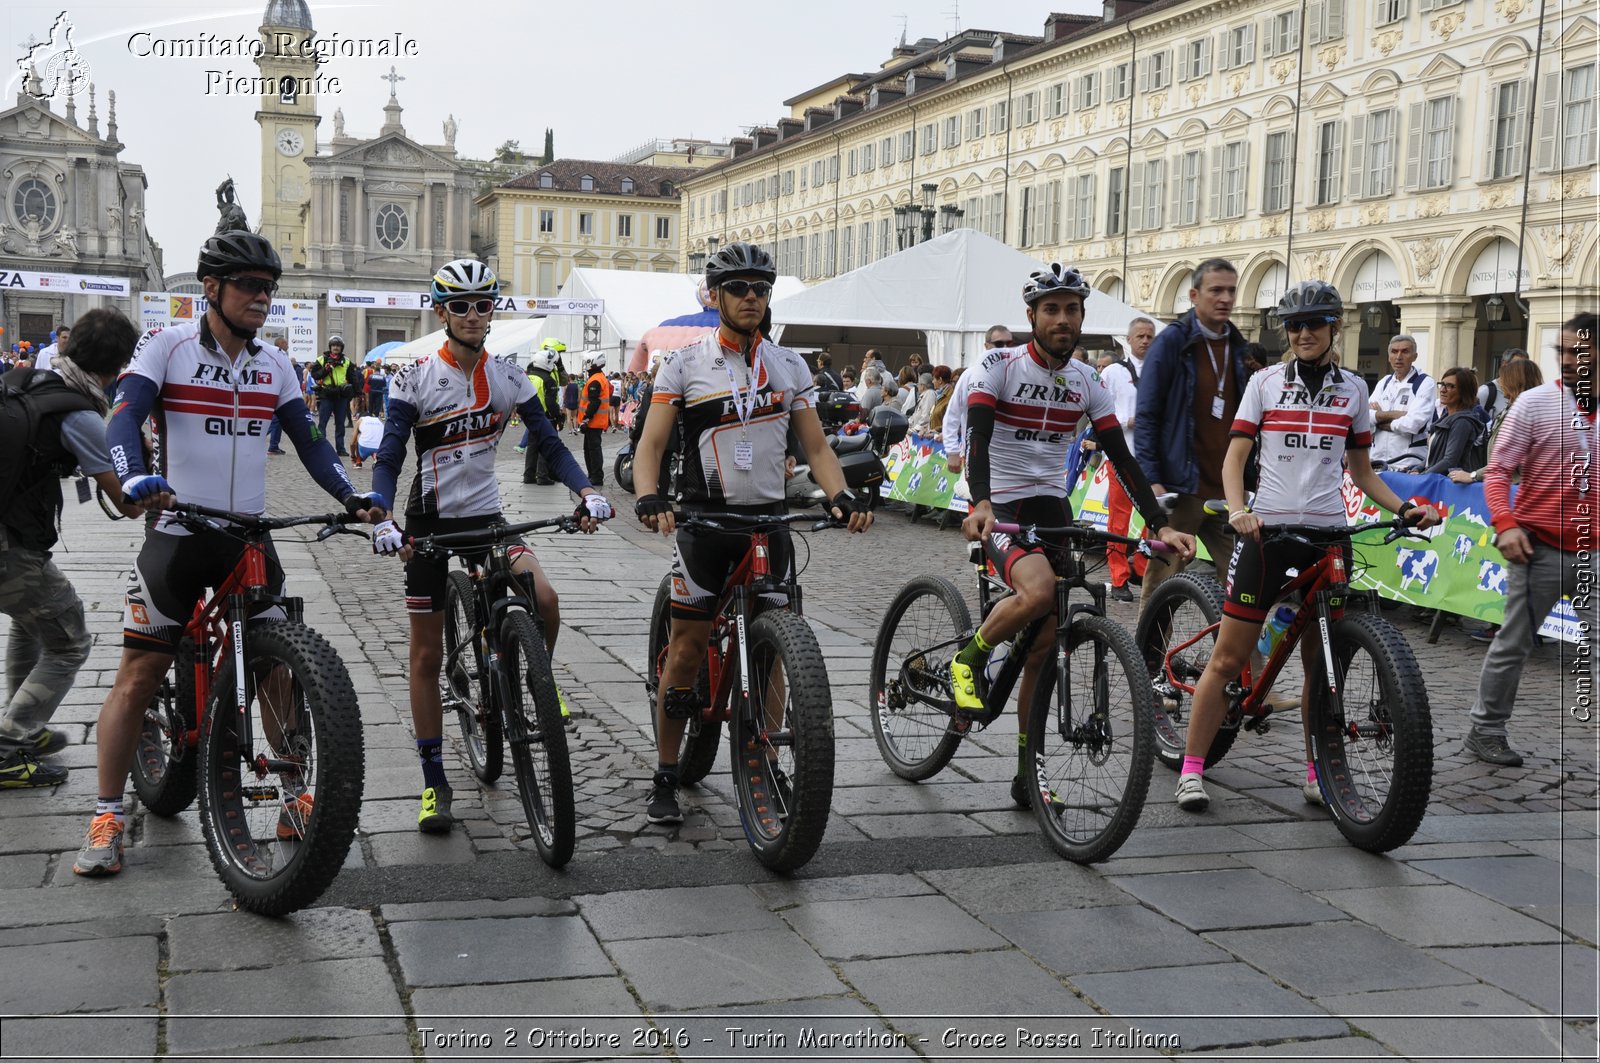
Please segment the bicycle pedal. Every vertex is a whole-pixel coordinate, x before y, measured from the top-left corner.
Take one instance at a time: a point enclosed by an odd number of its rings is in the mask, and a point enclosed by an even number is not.
[[[1262,734],[1270,733],[1272,722],[1264,716],[1250,718],[1243,725],[1244,730]]]

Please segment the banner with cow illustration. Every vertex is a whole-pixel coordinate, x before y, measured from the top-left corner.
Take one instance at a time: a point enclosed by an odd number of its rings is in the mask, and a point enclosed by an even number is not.
[[[1406,538],[1384,546],[1381,533],[1355,538],[1353,587],[1377,590],[1384,598],[1498,624],[1504,619],[1505,560],[1494,546],[1482,484],[1457,485],[1444,476],[1383,473],[1381,478],[1403,499],[1433,503],[1447,514],[1444,523],[1419,533],[1426,538]],[[942,445],[932,437],[909,436],[886,455],[887,481],[881,489],[886,498],[911,504],[966,512],[969,506],[965,477],[950,474]],[[1089,463],[1079,477],[1070,499],[1080,520],[1104,528],[1108,518],[1106,499],[1111,468],[1103,461]],[[1573,643],[1580,641],[1579,620],[1569,599],[1562,599],[1544,621],[1539,634]],[[1344,486],[1346,514],[1351,523],[1387,519],[1390,515],[1368,499],[1346,475]],[[1131,534],[1137,534],[1143,523],[1135,513]]]

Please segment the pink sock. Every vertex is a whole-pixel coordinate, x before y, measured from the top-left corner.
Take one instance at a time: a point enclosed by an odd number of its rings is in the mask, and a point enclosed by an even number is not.
[[[1313,784],[1317,782],[1317,777],[1314,763],[1307,761],[1307,777],[1306,781]]]
[[[1189,756],[1185,755],[1182,766],[1181,774],[1203,774],[1205,759],[1203,756]]]

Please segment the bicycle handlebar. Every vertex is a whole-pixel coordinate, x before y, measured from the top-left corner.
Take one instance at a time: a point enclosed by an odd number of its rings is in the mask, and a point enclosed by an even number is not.
[[[164,512],[175,522],[190,528],[207,528],[226,532],[230,530],[217,522],[225,522],[248,533],[258,534],[291,527],[318,524],[327,525],[319,539],[340,532],[359,535],[364,533],[343,526],[362,522],[355,515],[345,512],[283,517],[270,517],[259,514],[245,514],[191,503],[179,502]]]
[[[770,525],[789,525],[807,522],[814,522],[809,530],[814,531],[848,527],[848,522],[842,522],[829,518],[818,520],[814,514],[801,513],[763,514],[746,514],[710,511],[682,511],[674,510],[673,516],[676,523],[683,525],[691,524],[713,529],[721,529],[724,524],[732,523],[751,528]]]
[[[1411,529],[1419,525],[1422,519],[1403,515],[1384,521],[1376,521],[1347,525],[1263,524],[1261,530],[1263,537],[1296,538],[1314,545],[1350,539],[1359,534],[1379,529],[1390,529],[1383,541],[1387,544],[1409,535]],[[1205,512],[1212,515],[1227,515],[1229,507],[1225,500],[1209,500],[1202,505]]]
[[[1145,548],[1154,553],[1174,552],[1174,548],[1162,540],[1126,537],[1083,526],[1046,527],[1005,522],[998,522],[993,526],[994,531],[1004,534],[1019,535],[1034,542],[1044,535],[1055,535],[1087,541],[1122,544]]]
[[[418,551],[440,553],[461,553],[494,545],[527,532],[551,528],[570,534],[580,532],[579,519],[571,514],[557,517],[516,524],[508,524],[497,521],[482,529],[436,534],[419,537],[407,537],[410,544]]]

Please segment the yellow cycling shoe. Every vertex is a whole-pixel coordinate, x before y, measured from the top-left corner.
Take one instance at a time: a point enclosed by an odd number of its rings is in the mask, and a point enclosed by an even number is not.
[[[983,711],[985,707],[983,701],[977,692],[975,679],[972,667],[954,658],[949,665],[951,689],[956,708],[968,711]]]

